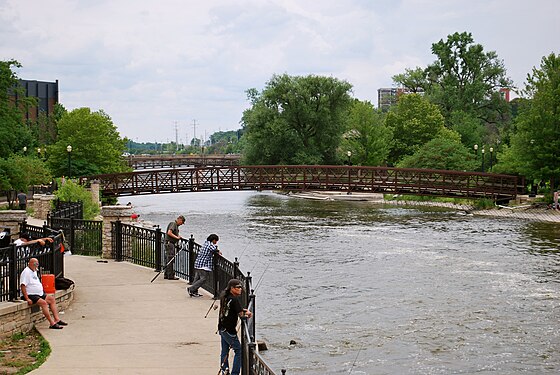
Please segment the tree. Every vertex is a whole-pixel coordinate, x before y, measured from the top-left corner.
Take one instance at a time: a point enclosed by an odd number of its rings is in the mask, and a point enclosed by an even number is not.
[[[477,162],[474,156],[460,141],[460,137],[457,133],[447,130],[420,147],[418,151],[412,155],[406,156],[397,166],[404,168],[417,168],[447,170],[455,170],[472,171],[477,168]],[[451,136],[445,134],[446,132],[455,133]]]
[[[24,107],[32,104],[33,101],[28,99],[24,95],[20,95],[17,104],[10,98],[9,93],[22,90],[18,86],[18,79],[12,68],[18,68],[22,66],[15,60],[8,61],[0,61],[0,140],[0,158],[5,158],[14,153],[19,152],[26,146],[30,150],[34,143],[31,133],[24,122],[23,116],[18,106]]]
[[[519,173],[533,179],[543,179],[550,180],[553,188],[560,177],[560,56],[553,53],[542,58],[540,68],[532,68],[532,74],[528,74],[526,86],[523,94],[531,98],[519,107],[519,113],[515,125],[516,131],[511,140],[511,148],[506,149],[501,156],[500,170],[512,173]]]
[[[389,156],[390,163],[397,163],[405,156],[414,154],[423,145],[435,137],[444,127],[444,119],[436,105],[432,104],[426,99],[418,94],[403,94],[400,97],[396,106],[391,109],[387,115],[386,124],[393,131],[393,142]]]
[[[426,70],[420,67],[416,67],[415,69],[405,69],[405,73],[399,74],[392,77],[393,82],[403,88],[407,91],[411,93],[420,93],[425,91],[427,87],[427,74]]]
[[[445,118],[449,119],[454,110],[470,113],[484,122],[489,123],[499,121],[509,109],[499,92],[499,88],[508,88],[512,86],[511,80],[506,77],[506,71],[503,63],[494,51],[485,52],[483,46],[475,43],[471,33],[455,33],[448,36],[446,41],[442,40],[432,45],[432,53],[437,56],[437,60],[426,68],[425,72],[427,79],[426,92],[431,101],[439,105]]]
[[[76,202],[81,201],[83,204],[83,216],[85,220],[93,220],[100,211],[98,202],[95,201],[91,192],[87,191],[85,187],[76,183],[71,180],[66,180],[65,184],[61,184],[60,188],[53,193],[60,201],[69,202]]]
[[[55,175],[59,176],[68,174],[68,160],[71,160],[71,176],[78,176],[105,173],[116,173],[128,170],[121,156],[126,149],[125,140],[121,139],[116,127],[109,116],[103,111],[92,112],[89,108],[79,108],[63,115],[58,124],[58,134],[57,141],[49,150],[49,164]],[[69,156],[67,148],[68,144],[73,148]]]
[[[345,117],[351,101],[350,94],[351,84],[331,77],[309,76],[291,76],[285,75],[274,75],[262,92],[252,89],[247,91],[248,97],[252,103],[252,107],[244,111],[242,119],[247,144],[244,153],[246,163],[251,164],[333,164],[338,162],[337,150],[345,127]]]
[[[0,189],[8,199],[10,206],[15,194],[10,193],[14,191],[27,191],[29,186],[50,183],[52,178],[50,172],[42,161],[35,157],[26,157],[17,155],[13,155],[5,159],[0,159]]]
[[[384,164],[389,153],[392,136],[391,129],[385,126],[384,121],[384,114],[375,110],[374,106],[369,102],[363,102],[355,99],[349,112],[348,129],[344,134],[341,149],[344,158],[347,151],[351,151],[353,163],[360,165],[378,166]]]

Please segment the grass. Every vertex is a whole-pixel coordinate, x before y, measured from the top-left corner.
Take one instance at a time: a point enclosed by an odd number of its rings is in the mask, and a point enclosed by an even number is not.
[[[36,329],[32,329],[29,333],[17,333],[6,339],[0,341],[0,374],[25,374],[37,368],[46,361],[51,352],[51,349],[48,343],[40,334]]]

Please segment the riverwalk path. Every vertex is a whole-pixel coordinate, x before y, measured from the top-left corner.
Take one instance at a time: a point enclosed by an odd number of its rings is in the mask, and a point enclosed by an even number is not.
[[[214,375],[218,372],[220,339],[216,333],[217,313],[214,309],[204,318],[213,301],[209,293],[200,298],[190,298],[185,290],[186,283],[182,280],[172,281],[163,279],[163,273],[153,283],[149,282],[155,275],[153,270],[126,262],[102,261],[98,258],[73,255],[65,256],[65,276],[75,281],[74,300],[61,317],[69,325],[61,330],[50,330],[46,321],[37,325],[38,330],[50,344],[52,352],[45,363],[31,374],[159,374]]]

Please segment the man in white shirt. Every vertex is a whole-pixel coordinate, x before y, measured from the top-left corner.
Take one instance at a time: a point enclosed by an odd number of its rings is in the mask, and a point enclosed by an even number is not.
[[[35,258],[31,258],[27,266],[23,271],[20,277],[21,290],[22,294],[22,299],[26,301],[30,305],[36,304],[39,305],[44,315],[49,322],[49,328],[54,329],[61,329],[68,324],[58,318],[59,317],[55,298],[51,295],[47,295],[44,293],[42,284],[37,275],[37,271],[39,266],[39,261]],[[53,316],[52,318],[49,312],[49,306]]]
[[[32,240],[30,235],[27,233],[20,233],[20,237],[14,241],[15,246],[20,246],[26,244],[26,245],[30,245],[35,243],[39,243],[42,246],[44,246],[46,242],[53,242],[53,239],[49,237],[41,238],[33,240]]]

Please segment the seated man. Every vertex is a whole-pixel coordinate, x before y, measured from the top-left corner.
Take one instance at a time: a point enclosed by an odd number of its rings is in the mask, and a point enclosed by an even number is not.
[[[61,320],[60,320],[54,296],[45,294],[43,290],[42,284],[37,275],[37,270],[39,266],[39,261],[35,258],[31,258],[27,267],[23,271],[20,277],[21,290],[22,294],[22,300],[26,300],[29,305],[35,304],[39,305],[44,315],[49,322],[49,328],[54,329],[61,329],[68,324]],[[49,307],[51,309],[53,317],[50,316]]]

